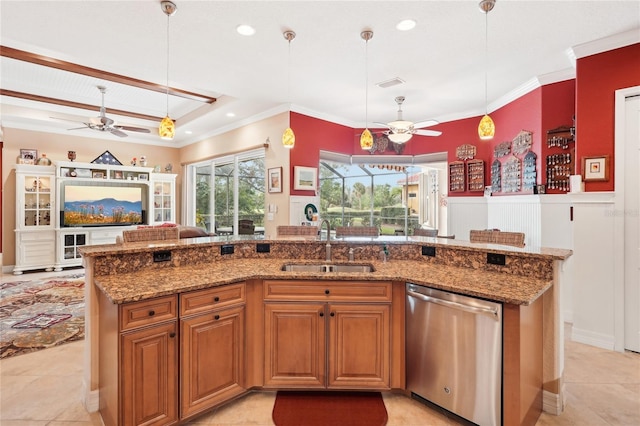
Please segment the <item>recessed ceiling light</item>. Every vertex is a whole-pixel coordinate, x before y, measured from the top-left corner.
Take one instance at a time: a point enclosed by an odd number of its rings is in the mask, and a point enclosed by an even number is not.
[[[236,31],[240,34],[246,36],[250,36],[254,35],[256,31],[252,26],[245,24],[241,24],[236,27]]]
[[[235,117],[235,113],[231,112],[229,112],[225,114],[227,115],[225,116],[230,117]]]
[[[396,29],[400,31],[408,31],[412,29],[416,26],[416,21],[411,19],[406,19],[401,21],[396,25]]]

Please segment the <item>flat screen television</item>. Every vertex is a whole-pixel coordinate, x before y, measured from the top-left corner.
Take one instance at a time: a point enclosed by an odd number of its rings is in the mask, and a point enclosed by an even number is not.
[[[127,184],[104,184],[94,185],[90,182],[66,182],[61,189],[60,201],[62,209],[60,216],[60,227],[126,226],[126,225],[146,224],[146,205],[147,189],[145,185]]]

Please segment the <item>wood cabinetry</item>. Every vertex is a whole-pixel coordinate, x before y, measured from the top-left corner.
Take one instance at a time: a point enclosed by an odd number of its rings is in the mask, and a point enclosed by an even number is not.
[[[15,166],[16,172],[16,227],[15,231],[16,245],[16,261],[13,273],[17,275],[26,270],[41,269],[52,270],[55,262],[55,230],[54,226],[55,210],[55,167],[51,166],[24,165],[20,164]]]
[[[177,296],[167,296],[149,300],[121,305],[113,305],[104,295],[99,295],[100,311],[99,325],[100,333],[99,374],[101,386],[100,393],[100,404],[102,417],[105,425],[170,425],[178,422],[178,373]]]
[[[181,351],[180,374],[180,383],[181,393],[180,412],[181,420],[190,417],[241,394],[245,391],[244,384],[245,355],[244,346],[245,311],[245,283],[192,292],[180,296],[180,345]]]
[[[336,282],[290,281],[269,280],[264,282],[265,304],[265,387],[369,389],[390,389],[390,321],[392,286],[387,282]]]

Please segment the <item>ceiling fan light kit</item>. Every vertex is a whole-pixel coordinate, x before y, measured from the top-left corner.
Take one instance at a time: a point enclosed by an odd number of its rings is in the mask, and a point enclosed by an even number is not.
[[[479,4],[480,10],[485,13],[485,114],[482,118],[478,126],[478,134],[480,139],[484,141],[493,139],[495,135],[495,125],[488,113],[488,88],[487,90],[488,82],[488,37],[488,13],[494,8],[496,0],[482,0]]]
[[[388,136],[389,140],[397,144],[403,144],[409,141],[415,133],[416,134],[427,136],[440,136],[442,132],[434,130],[423,130],[423,128],[430,127],[439,124],[439,122],[435,120],[427,120],[416,123],[403,119],[402,104],[405,100],[405,96],[397,96],[395,100],[398,106],[398,112],[397,120],[386,123],[376,123],[388,128],[388,130],[384,132]]]
[[[166,64],[167,68],[166,73],[166,98],[167,102],[166,109],[166,115],[161,122],[158,130],[160,138],[164,140],[172,140],[175,135],[175,122],[169,117],[169,27],[170,17],[176,13],[177,7],[172,1],[162,1],[160,5],[163,12],[167,17],[167,33],[166,31],[167,40],[166,44],[167,50],[166,58],[167,58]]]
[[[363,150],[370,150],[373,146],[373,136],[368,128],[368,42],[373,36],[373,31],[367,30],[361,32],[361,37],[365,42],[365,110],[365,129],[362,133],[360,137],[360,145]]]
[[[283,33],[284,38],[288,41],[288,96],[290,101],[290,88],[291,84],[290,82],[291,60],[291,41],[295,39],[296,35],[295,31],[288,30]],[[292,128],[288,127],[283,133],[282,138],[282,143],[285,148],[292,149],[295,145],[295,134]]]

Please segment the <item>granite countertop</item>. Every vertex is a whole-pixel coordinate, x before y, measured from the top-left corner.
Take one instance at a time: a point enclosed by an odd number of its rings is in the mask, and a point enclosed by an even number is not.
[[[565,260],[572,255],[572,251],[567,249],[540,247],[532,247],[526,246],[522,248],[496,244],[472,243],[468,241],[433,237],[403,236],[381,236],[377,237],[353,237],[331,238],[331,244],[371,244],[375,245],[388,244],[401,244],[430,245],[438,247],[444,247],[477,252],[491,252],[515,255],[520,257],[549,258],[560,260]],[[260,236],[232,236],[204,237],[178,240],[87,246],[81,248],[82,255],[86,257],[107,255],[113,253],[131,253],[146,252],[159,249],[167,249],[191,247],[197,244],[201,246],[252,242],[285,244],[289,243],[300,244],[317,244],[327,242],[314,237],[293,236],[289,237],[279,237],[275,239],[266,239]]]
[[[348,280],[393,281],[410,282],[444,290],[506,303],[520,305],[529,305],[553,285],[553,281],[487,271],[480,271],[467,268],[400,260],[361,262],[352,262],[359,264],[365,263],[373,265],[374,273],[350,273],[286,272],[281,270],[282,265],[289,263],[323,264],[323,261],[302,261],[298,259],[268,259],[242,258],[238,259],[221,260],[204,265],[185,266],[147,270],[139,272],[94,277],[94,284],[114,303],[119,304],[228,284],[251,279],[345,280],[347,286]]]

